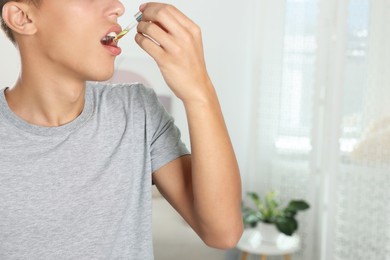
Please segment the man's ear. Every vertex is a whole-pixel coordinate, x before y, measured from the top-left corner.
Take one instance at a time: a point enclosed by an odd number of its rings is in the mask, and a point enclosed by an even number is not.
[[[30,6],[23,2],[16,2],[10,1],[3,6],[3,20],[11,30],[15,33],[23,35],[31,35],[35,33],[37,29],[33,21],[29,18],[28,13]]]

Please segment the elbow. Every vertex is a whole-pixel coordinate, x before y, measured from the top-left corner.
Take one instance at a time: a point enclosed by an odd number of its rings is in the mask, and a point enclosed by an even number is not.
[[[214,248],[225,250],[235,248],[241,237],[243,232],[243,226],[242,224],[238,224],[235,228],[229,227],[225,227],[224,231],[217,232],[217,234],[213,235],[204,236],[203,239],[204,243],[208,246]]]

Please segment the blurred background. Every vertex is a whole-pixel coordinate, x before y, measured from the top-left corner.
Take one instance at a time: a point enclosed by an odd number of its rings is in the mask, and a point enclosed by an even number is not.
[[[271,190],[277,191],[282,203],[295,198],[306,200],[311,206],[310,210],[298,216],[299,224],[298,234],[302,242],[301,249],[291,257],[295,260],[390,260],[390,254],[390,26],[390,0],[250,0],[230,1],[214,0],[180,1],[164,1],[174,4],[202,28],[207,67],[215,85],[241,169],[244,201],[248,191],[254,191],[262,195]],[[237,249],[225,251],[206,248],[196,236],[156,191],[154,197],[154,212],[155,254],[156,260],[197,259],[239,259],[241,252]],[[112,81],[139,81],[156,90],[166,104],[182,132],[184,141],[190,146],[184,109],[166,86],[153,60],[134,43],[132,35],[128,35],[120,43],[124,53],[117,59],[117,69]],[[18,74],[19,61],[16,49],[0,34],[0,87],[11,86]],[[137,10],[142,1],[125,1],[126,13],[119,21],[123,25]]]

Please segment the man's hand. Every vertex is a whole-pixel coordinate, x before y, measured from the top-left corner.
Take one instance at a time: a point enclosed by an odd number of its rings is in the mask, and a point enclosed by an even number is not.
[[[154,59],[159,67],[166,82],[178,98],[184,102],[188,101],[204,101],[209,95],[213,88],[206,70],[203,49],[201,32],[199,27],[176,8],[174,6],[160,3],[148,3],[141,6],[139,10],[143,12],[143,17],[137,28],[138,32],[135,37],[136,42]]]

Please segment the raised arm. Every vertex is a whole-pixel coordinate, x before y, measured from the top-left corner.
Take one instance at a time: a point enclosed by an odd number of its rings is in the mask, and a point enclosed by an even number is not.
[[[215,90],[207,72],[204,60],[201,32],[199,27],[173,6],[159,3],[148,3],[139,8],[143,13],[143,20],[139,23],[136,41],[144,50],[152,56],[157,63],[167,84],[178,98],[182,100],[186,111],[189,127],[192,155],[179,158],[164,166],[153,174],[154,182],[163,195],[194,229],[207,245],[218,248],[230,248],[235,246],[242,233],[243,227],[240,208],[241,204],[241,186],[240,173]],[[147,36],[151,37],[154,41],[150,40]]]

